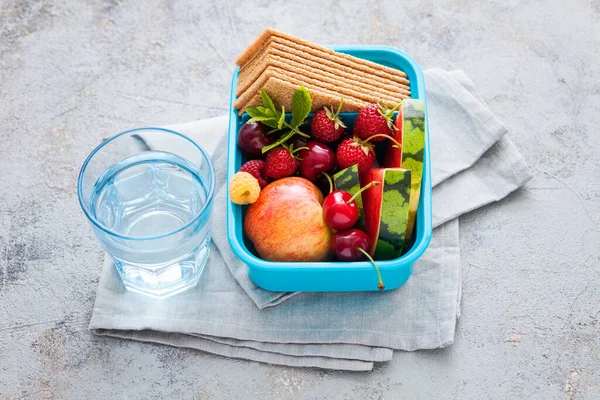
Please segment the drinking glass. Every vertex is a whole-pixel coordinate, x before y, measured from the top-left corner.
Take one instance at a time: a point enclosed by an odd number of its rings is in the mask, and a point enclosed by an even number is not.
[[[174,131],[160,128],[140,128],[121,133],[102,143],[88,157],[82,167],[78,181],[78,194],[80,204],[104,250],[111,256],[126,289],[159,298],[163,298],[183,291],[196,285],[207,262],[210,250],[210,216],[215,188],[215,172],[211,161],[204,150],[188,137]]]

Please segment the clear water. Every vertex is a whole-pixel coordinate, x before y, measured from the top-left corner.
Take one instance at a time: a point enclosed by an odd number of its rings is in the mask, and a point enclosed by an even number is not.
[[[119,161],[104,172],[95,184],[91,198],[91,210],[95,218],[112,231],[129,239],[97,232],[106,250],[112,255],[126,287],[133,290],[160,297],[177,293],[196,283],[208,258],[210,238],[208,219],[209,213],[178,233],[172,234],[192,221],[203,208],[207,197],[207,187],[197,167],[172,153],[156,151],[147,151]]]

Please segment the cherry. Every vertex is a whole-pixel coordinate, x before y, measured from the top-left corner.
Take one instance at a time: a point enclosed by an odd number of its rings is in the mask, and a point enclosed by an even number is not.
[[[273,143],[273,139],[267,135],[268,129],[264,124],[258,122],[246,122],[239,130],[237,143],[243,154],[250,158],[263,158],[262,148]]]
[[[367,234],[363,231],[359,229],[354,228],[335,233],[332,241],[331,248],[333,252],[340,261],[358,261],[363,260],[365,256],[373,265],[377,273],[378,279],[378,289],[383,290],[384,286],[379,269],[377,265],[368,252],[370,245],[370,240]]]
[[[357,249],[360,248],[369,252],[370,242],[368,235],[363,231],[356,228],[346,230],[337,232],[334,236],[332,242],[332,251],[340,261],[359,261],[364,258],[364,254]]]
[[[302,147],[306,147],[308,140],[304,137],[298,135],[294,135],[287,143],[293,146],[293,148],[297,149]]]
[[[381,182],[373,181],[359,190],[353,195],[352,195],[345,191],[339,190],[333,191],[329,194],[326,197],[323,204],[323,216],[328,226],[336,230],[344,230],[352,227],[358,221],[358,207],[355,200],[363,191],[372,186],[379,184]]]
[[[323,214],[325,221],[332,229],[341,230],[351,228],[358,221],[358,208],[356,203],[353,199],[352,195],[345,191],[340,190],[336,190],[327,195],[323,204]]]
[[[300,160],[300,164],[299,168],[301,176],[311,181],[317,180],[322,174],[331,170],[335,167],[336,159],[335,154],[327,144],[315,141],[310,141],[303,146],[308,148],[300,151],[298,154]]]
[[[322,173],[320,177],[315,180],[314,183],[321,191],[322,192],[324,197],[325,197],[330,193],[333,191],[333,183],[329,174],[327,173]],[[337,171],[337,166],[331,170],[330,174],[335,174]]]

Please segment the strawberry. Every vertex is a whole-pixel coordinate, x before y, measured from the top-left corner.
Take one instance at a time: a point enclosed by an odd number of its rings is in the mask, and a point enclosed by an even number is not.
[[[362,141],[358,137],[344,139],[338,146],[336,156],[340,170],[351,166],[358,163],[358,173],[361,175],[368,171],[372,166],[376,159],[372,144]]]
[[[327,107],[317,111],[312,118],[310,128],[312,138],[327,143],[333,142],[339,139],[346,127],[339,117],[339,112],[341,111],[343,103],[343,97],[340,101],[337,111],[335,113]]]
[[[392,118],[393,112],[397,110],[400,104],[396,105],[396,107],[389,109],[380,105],[369,103],[360,111],[356,119],[354,127],[354,134],[363,140],[369,140],[373,142],[381,141],[385,139],[384,135],[390,135],[390,134],[394,128]],[[374,136],[376,135],[383,135],[381,136]]]
[[[239,172],[247,172],[251,174],[255,178],[256,178],[259,183],[261,189],[263,189],[270,181],[269,177],[266,176],[265,171],[265,162],[262,160],[252,160],[247,162],[240,168]]]
[[[290,151],[290,148],[283,145],[272,149],[267,154],[265,165],[265,172],[268,177],[275,179],[277,179],[289,176],[295,173],[298,167],[298,160],[293,156],[294,151]]]

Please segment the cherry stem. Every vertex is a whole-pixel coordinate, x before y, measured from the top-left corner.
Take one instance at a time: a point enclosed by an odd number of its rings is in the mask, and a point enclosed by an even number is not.
[[[294,132],[297,134],[305,138],[310,138],[310,135],[307,134],[301,131],[298,130]]]
[[[362,192],[371,187],[379,185],[381,183],[378,181],[373,181],[358,190],[346,203],[349,204],[357,198]]]
[[[327,173],[323,172],[322,175],[324,175],[327,179],[329,183],[329,187],[330,189],[329,193],[331,193],[333,190],[333,183],[331,178]]]
[[[368,255],[370,254],[360,247],[355,248],[365,255],[370,261],[373,265],[377,273],[378,279],[378,289],[382,291],[385,287],[378,267],[376,263],[373,259],[370,255]]]
[[[297,152],[301,150],[305,149],[309,150],[309,148],[305,146],[304,147],[300,147],[291,151],[290,154],[294,155]]]
[[[395,139],[389,135],[383,134],[377,134],[369,137],[365,142],[368,143],[374,138],[377,137],[384,137],[390,140],[396,144],[400,149],[402,145]]]

